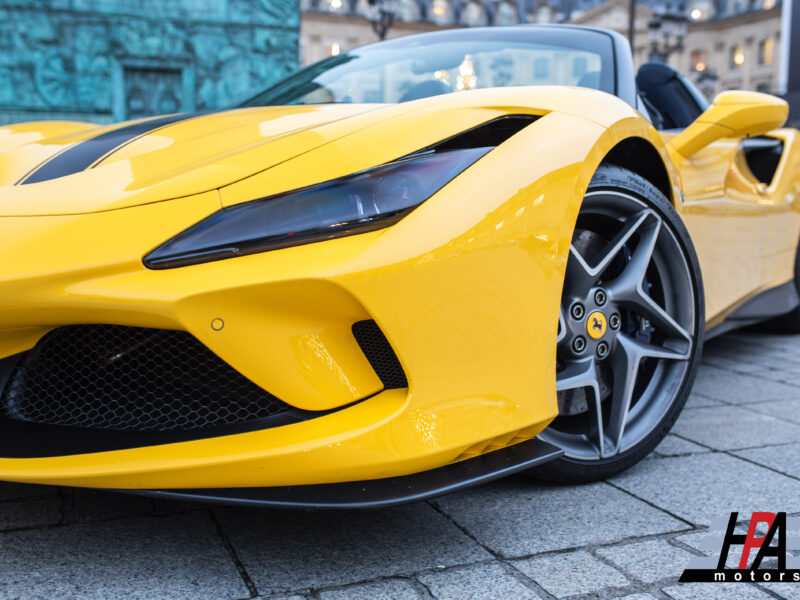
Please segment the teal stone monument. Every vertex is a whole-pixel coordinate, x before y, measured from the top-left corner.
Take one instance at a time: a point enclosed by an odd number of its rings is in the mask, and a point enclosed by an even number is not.
[[[106,123],[171,112],[212,110],[234,106],[297,68],[299,35],[299,9],[297,0],[0,0],[0,124],[43,119],[65,119]]]

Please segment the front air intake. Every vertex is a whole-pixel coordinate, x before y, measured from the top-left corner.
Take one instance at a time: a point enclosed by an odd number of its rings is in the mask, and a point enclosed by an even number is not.
[[[105,325],[62,326],[47,334],[18,364],[0,399],[0,415],[9,419],[31,423],[125,432],[159,432],[207,430],[260,420],[298,411],[247,379],[219,358],[188,332]]]

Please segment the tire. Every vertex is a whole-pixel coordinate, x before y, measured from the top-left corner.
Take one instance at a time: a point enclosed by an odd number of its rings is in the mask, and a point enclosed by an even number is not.
[[[639,175],[615,165],[601,165],[590,183],[578,217],[566,273],[559,324],[557,380],[560,414],[539,437],[565,449],[565,456],[529,471],[530,476],[547,481],[569,483],[603,480],[636,464],[657,446],[672,427],[685,404],[695,378],[701,354],[705,321],[702,279],[695,249],[677,212],[661,191]],[[581,351],[578,336],[586,343]]]

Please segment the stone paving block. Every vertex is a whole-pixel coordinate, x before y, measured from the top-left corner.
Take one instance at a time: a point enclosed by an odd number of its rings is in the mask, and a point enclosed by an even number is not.
[[[712,399],[697,393],[693,390],[688,398],[684,408],[696,408],[725,405],[724,403],[718,400]]]
[[[791,422],[795,424],[800,424],[800,394],[798,394],[798,398],[787,400],[764,402],[757,402],[745,405],[744,407],[750,410],[769,415],[785,421]]]
[[[49,495],[58,495],[60,488],[53,486],[35,485],[4,482],[0,482],[0,501],[28,498]]]
[[[532,600],[540,598],[535,592],[510,573],[498,562],[486,564],[481,564],[438,573],[421,574],[418,578],[428,589],[437,600]]]
[[[734,451],[734,454],[789,475],[800,478],[800,443],[794,444],[771,447],[753,449]]]
[[[800,369],[793,367],[790,368],[782,367],[770,375],[773,380],[779,381],[788,385],[796,386],[800,387]]]
[[[536,482],[525,477],[517,477],[496,482],[458,494],[443,497],[435,501],[446,513],[483,544],[506,557],[519,557],[547,551],[572,548],[597,543],[609,543],[633,536],[641,536],[685,529],[685,524],[613,487],[603,483],[575,486],[550,485]]]
[[[207,598],[244,598],[249,594],[207,514],[197,514],[167,518],[142,518],[87,523],[51,528],[0,534],[0,561],[3,583],[0,587],[0,599],[20,598],[130,600],[161,598],[196,600]]]
[[[711,367],[735,374],[746,375],[760,377],[774,381],[775,377],[771,375],[775,371],[769,367],[774,363],[770,360],[768,363],[751,361],[739,358],[732,358],[722,355],[716,355],[705,353],[700,364],[704,367]]]
[[[515,567],[538,584],[549,593],[558,598],[595,592],[605,588],[622,587],[630,584],[629,580],[620,572],[602,562],[586,551],[580,550],[571,552],[547,555],[512,562]]]
[[[791,582],[793,583],[767,583],[759,584],[760,586],[769,590],[777,595],[784,600],[800,600],[800,583]]]
[[[707,556],[714,556],[718,559],[724,533],[727,524],[716,529],[709,528],[677,536],[674,541],[684,544]],[[743,546],[739,544],[733,544],[730,550],[724,568],[738,569],[742,554]],[[739,514],[739,521],[734,530],[736,534],[745,535],[749,528],[749,514]],[[777,557],[768,557],[762,561],[761,568],[777,568]],[[789,525],[786,532],[788,536],[795,537],[800,536],[800,529]],[[759,536],[764,536],[767,532],[766,523],[760,522],[756,530]],[[788,553],[800,556],[800,551],[789,550]],[[755,553],[751,552],[749,558],[751,562],[755,557]],[[797,588],[800,592],[800,584]],[[725,523],[724,519],[721,523]]]
[[[718,544],[721,548],[722,532],[713,532],[707,529],[675,537],[675,540],[684,544],[707,556],[715,556],[718,560],[719,554]],[[742,546],[738,545],[733,545],[726,560],[725,567],[732,569],[738,568],[741,557]],[[743,525],[736,525],[736,533],[741,534],[745,534],[748,528]],[[714,550],[709,550],[704,543],[707,539],[714,546]],[[766,532],[759,527],[759,534],[762,535]],[[767,566],[766,560],[762,565]],[[751,559],[753,558],[753,554],[751,554]]]
[[[673,457],[645,461],[612,479],[613,482],[636,496],[698,525],[706,525],[716,518],[729,515],[732,510],[744,514],[755,511],[773,511],[800,512],[800,482],[731,456],[719,453],[707,453],[680,457]]]
[[[766,600],[772,598],[769,594],[749,584],[737,583],[686,583],[668,587],[662,591],[675,600]]]
[[[788,422],[738,406],[722,406],[718,407],[684,409],[672,431],[680,436],[718,450],[731,450],[789,443],[800,440],[800,425]]]
[[[398,508],[372,511],[284,512],[258,510],[224,509],[216,513],[224,529],[253,580],[261,593],[276,593],[313,587],[332,587],[373,579],[407,574],[441,566],[454,566],[488,559],[492,556],[473,541],[431,506],[424,502]]]
[[[58,524],[62,518],[62,499],[58,496],[47,496],[0,503],[0,531],[19,529]],[[2,538],[0,538],[0,557],[2,554]],[[0,566],[0,575],[2,572],[2,566]]]
[[[365,583],[341,589],[321,591],[319,595],[321,600],[418,600],[422,598],[413,584],[409,580],[393,579],[393,580]]]
[[[155,513],[155,506],[152,498],[130,494],[106,492],[88,489],[75,489],[70,492],[68,499],[67,521],[98,520],[150,514]]]
[[[713,343],[724,343],[729,339],[735,341],[740,341],[759,344],[764,347],[782,347],[781,345],[796,347],[800,341],[798,334],[791,334],[772,332],[765,332],[749,330],[737,330],[727,334],[723,337],[717,338],[718,342]]]
[[[681,548],[671,545],[665,540],[650,540],[642,542],[599,548],[595,552],[615,565],[629,576],[646,583],[653,583],[670,579],[676,581],[687,566],[693,554]]]
[[[657,600],[655,596],[645,593],[637,593],[628,595],[625,596],[617,597],[611,600]]]
[[[678,437],[669,433],[655,449],[654,452],[664,456],[676,456],[696,453],[709,452],[709,449],[690,441]]]

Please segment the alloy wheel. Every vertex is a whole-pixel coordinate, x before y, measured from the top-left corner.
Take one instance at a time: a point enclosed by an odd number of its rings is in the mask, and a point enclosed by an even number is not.
[[[539,436],[564,448],[566,458],[581,461],[599,461],[612,458],[635,447],[655,429],[679,395],[680,388],[689,371],[695,335],[695,292],[685,254],[677,237],[657,211],[635,197],[617,191],[598,191],[587,194],[580,213],[570,249],[559,317],[557,376],[559,417]]]

